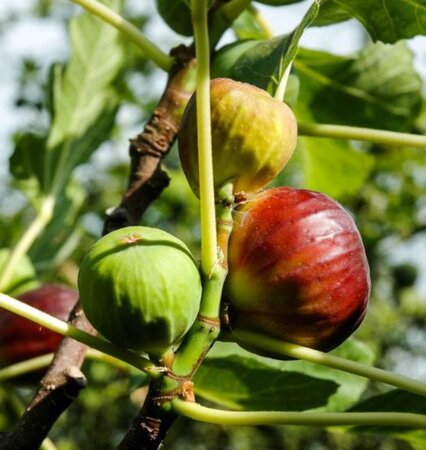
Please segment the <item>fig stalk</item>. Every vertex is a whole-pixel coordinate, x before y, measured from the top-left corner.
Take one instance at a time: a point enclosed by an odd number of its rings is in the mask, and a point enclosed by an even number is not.
[[[151,361],[133,352],[121,348],[112,344],[105,340],[92,335],[77,328],[61,320],[55,318],[45,313],[22,302],[4,294],[0,293],[0,307],[12,312],[53,331],[60,334],[71,338],[116,358],[122,360],[154,377],[160,376],[161,372]]]
[[[422,135],[406,133],[377,129],[339,125],[329,124],[305,123],[299,123],[299,135],[323,138],[331,138],[364,141],[379,144],[393,146],[408,146],[422,149],[426,149],[426,136]]]
[[[417,427],[421,429],[426,429],[426,417],[420,414],[392,412],[361,412],[347,413],[341,412],[337,413],[313,412],[249,411],[228,411],[210,408],[194,403],[185,402],[181,400],[173,400],[173,407],[175,411],[184,416],[192,419],[209,423],[228,425],[245,425],[249,426],[262,425],[301,425],[322,426],[322,427],[343,425],[350,426],[360,425],[369,426]]]
[[[426,383],[416,380],[391,372],[373,367],[306,347],[272,338],[261,334],[245,331],[234,331],[232,334],[234,340],[250,346],[260,346],[272,354],[280,354],[285,357],[303,360],[353,374],[402,389],[422,396],[426,396]]]
[[[197,158],[199,162],[197,169],[199,178],[200,210],[201,240],[201,268],[204,276],[208,276],[217,263],[217,242],[215,222],[215,206],[213,172],[211,118],[210,97],[210,56],[208,22],[207,23],[208,6],[206,0],[192,0],[191,4],[197,64],[196,87],[198,94],[196,102],[197,119],[195,127],[198,131],[197,136]]]
[[[210,348],[219,335],[220,331],[220,314],[221,300],[223,288],[228,271],[227,266],[227,252],[228,242],[232,229],[233,220],[232,215],[233,199],[232,192],[233,188],[232,183],[227,183],[219,192],[218,202],[216,206],[216,213],[218,228],[218,242],[220,246],[218,250],[220,255],[218,262],[214,267],[210,275],[204,279],[200,310],[197,319],[178,350],[172,366],[172,371],[175,375],[188,377],[190,380]]]

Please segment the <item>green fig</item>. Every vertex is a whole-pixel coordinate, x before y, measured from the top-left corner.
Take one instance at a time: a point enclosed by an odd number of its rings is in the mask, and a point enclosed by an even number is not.
[[[265,91],[252,85],[224,78],[212,79],[210,87],[213,165],[215,189],[219,189],[224,183],[232,181],[234,185],[234,194],[254,193],[273,180],[288,162],[296,146],[297,134],[297,124],[294,114],[286,104],[272,97]],[[180,158],[183,170],[194,193],[198,195],[199,186],[196,105],[195,95],[190,99],[184,114],[178,140]]]
[[[80,268],[78,282],[82,306],[87,317],[97,331],[115,344],[157,357],[167,352],[171,347],[179,342],[194,322],[198,312],[201,295],[201,282],[197,265],[185,244],[175,237],[164,231],[152,228],[136,226],[116,230],[98,240],[84,258]]]

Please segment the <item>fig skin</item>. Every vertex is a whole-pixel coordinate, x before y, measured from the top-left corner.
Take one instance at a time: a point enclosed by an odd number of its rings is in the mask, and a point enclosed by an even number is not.
[[[273,98],[267,92],[252,85],[225,78],[212,79],[210,84],[211,104],[212,148],[215,189],[219,189],[224,183],[232,180],[234,184],[234,194],[239,194],[244,192],[248,194],[256,192],[274,179],[287,163],[293,154],[297,140],[297,124],[294,114],[286,104]],[[197,196],[199,187],[196,102],[195,93],[191,98],[184,113],[178,139],[179,153],[182,167],[191,188]]]
[[[165,231],[148,227],[134,226],[113,231],[96,242],[85,257],[80,267],[78,282],[82,306],[88,319],[97,331],[115,344],[157,357],[161,356],[182,339],[193,323],[198,313],[201,296],[201,279],[196,263],[185,244]]]
[[[8,365],[46,354],[55,351],[61,340],[62,336],[22,317],[0,308],[0,360],[3,364]],[[78,291],[65,286],[57,284],[45,284],[40,287],[26,292],[17,297],[17,299],[53,316],[64,321],[68,319],[70,313],[78,300]]]
[[[360,324],[366,312],[370,290],[369,268],[363,244],[356,226],[351,217],[337,202],[318,192],[282,187],[260,193],[237,209],[229,247],[229,272],[224,289],[224,296],[230,304],[230,316],[231,328],[257,332],[266,336],[324,351],[329,351],[344,342]],[[256,353],[281,359],[280,356],[250,345],[245,347]]]

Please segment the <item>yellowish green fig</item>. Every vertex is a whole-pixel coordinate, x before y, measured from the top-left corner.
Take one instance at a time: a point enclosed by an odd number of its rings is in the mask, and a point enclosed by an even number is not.
[[[295,150],[297,138],[297,124],[294,114],[286,104],[272,97],[267,92],[252,85],[225,78],[212,79],[210,86],[213,165],[215,189],[218,189],[227,182],[232,181],[234,185],[234,194],[254,193],[272,181],[288,162]],[[180,158],[183,170],[193,191],[198,195],[199,184],[196,105],[195,93],[190,100],[185,111],[178,140]]]
[[[198,267],[186,245],[177,238],[162,230],[147,227],[135,226],[116,230],[98,240],[84,258],[80,268],[78,282],[81,302],[86,316],[98,332],[115,344],[157,357],[162,355],[179,342],[194,322],[198,312],[201,295],[201,282]]]

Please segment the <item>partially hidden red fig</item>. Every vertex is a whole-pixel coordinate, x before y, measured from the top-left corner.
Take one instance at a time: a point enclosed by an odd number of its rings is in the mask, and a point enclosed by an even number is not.
[[[360,235],[351,217],[337,202],[318,192],[282,187],[261,192],[237,209],[235,216],[235,226],[230,238],[229,255],[229,272],[225,286],[224,295],[230,303],[231,328],[257,332],[266,336],[328,352],[345,341],[360,324],[366,312],[370,289],[369,267]],[[269,352],[251,347],[251,351],[269,356]]]
[[[212,149],[215,188],[219,189],[225,182],[233,181],[235,194],[256,192],[275,178],[288,162],[296,146],[297,134],[297,124],[294,114],[286,104],[272,97],[265,91],[252,85],[224,78],[212,79],[210,86],[211,104]],[[196,96],[192,95],[184,114],[178,140],[180,158],[183,170],[194,193],[198,195],[199,184],[197,130]]]
[[[62,336],[24,318],[0,308],[0,362],[7,365],[25,360],[55,351],[62,338]],[[72,309],[75,305],[78,299],[78,291],[59,284],[46,284],[42,286],[24,293],[17,297],[21,301],[30,305],[57,318],[66,321]]]

